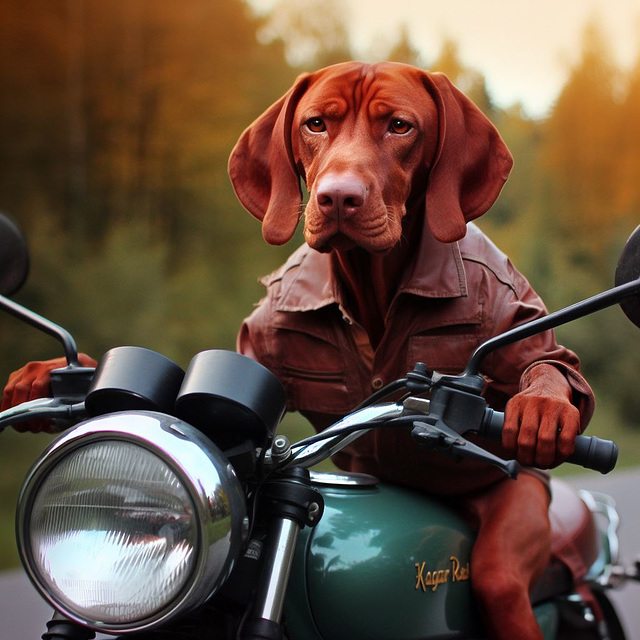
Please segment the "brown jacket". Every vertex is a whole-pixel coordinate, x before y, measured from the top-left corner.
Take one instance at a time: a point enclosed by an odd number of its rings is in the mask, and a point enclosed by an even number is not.
[[[407,267],[404,278],[387,314],[384,336],[374,352],[365,331],[354,322],[332,270],[331,255],[317,252],[305,245],[298,249],[280,269],[263,279],[268,294],[242,326],[238,339],[238,350],[262,363],[279,377],[285,386],[290,410],[303,413],[319,431],[346,414],[379,387],[407,374],[418,360],[440,373],[460,373],[473,350],[486,339],[546,313],[543,303],[526,280],[510,262],[474,224],[469,224],[467,235],[458,243],[442,244],[425,232],[415,262]],[[503,477],[497,469],[472,461],[457,462],[417,447],[408,432],[382,429],[364,436],[335,457],[336,464],[346,469],[371,473],[386,480],[444,495],[465,493],[488,485]],[[574,391],[574,402],[581,412],[583,429],[590,419],[594,404],[592,392],[578,371],[580,361],[573,352],[557,344],[551,331],[496,351],[485,360],[481,371],[487,382],[486,396],[492,406],[500,410],[526,379],[527,369],[536,362],[551,361],[564,371]]]

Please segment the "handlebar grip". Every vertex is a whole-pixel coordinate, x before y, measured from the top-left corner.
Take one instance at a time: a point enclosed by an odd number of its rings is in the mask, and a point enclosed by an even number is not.
[[[568,457],[566,461],[571,463],[580,465],[586,468],[596,470],[603,474],[606,474],[613,470],[616,465],[619,451],[616,443],[610,440],[606,440],[593,436],[578,435],[575,441],[575,445],[574,452]]]
[[[619,450],[615,442],[598,438],[594,436],[580,435],[576,437],[574,452],[564,461],[606,474],[613,470],[617,462]],[[502,428],[504,420],[504,413],[487,408],[485,413],[482,425],[479,432],[481,436],[494,440],[500,440],[502,436]]]

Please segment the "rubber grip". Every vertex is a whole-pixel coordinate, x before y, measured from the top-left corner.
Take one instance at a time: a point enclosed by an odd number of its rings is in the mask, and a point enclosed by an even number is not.
[[[607,474],[614,469],[617,462],[619,450],[615,442],[592,436],[579,435],[576,439],[574,452],[564,461],[587,468],[598,471],[603,474]],[[500,440],[502,436],[502,428],[504,420],[504,413],[490,409],[486,409],[484,419],[478,434],[492,440]]]

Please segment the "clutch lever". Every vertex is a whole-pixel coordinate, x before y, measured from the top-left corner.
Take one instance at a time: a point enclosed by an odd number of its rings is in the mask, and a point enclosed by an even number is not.
[[[418,443],[440,453],[458,460],[465,458],[476,459],[496,467],[509,477],[515,479],[521,468],[518,462],[514,460],[504,460],[469,441],[448,426],[441,419],[433,423],[420,421],[415,421],[411,435]]]

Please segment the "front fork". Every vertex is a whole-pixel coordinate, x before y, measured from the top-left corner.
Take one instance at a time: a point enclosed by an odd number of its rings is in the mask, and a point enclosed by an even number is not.
[[[320,521],[324,508],[324,501],[320,492],[311,486],[309,471],[300,467],[293,467],[270,478],[262,489],[260,499],[261,507],[269,522],[264,560],[250,614],[243,624],[239,636],[240,640],[281,640],[283,636],[280,622],[299,531],[305,526],[313,527]]]

